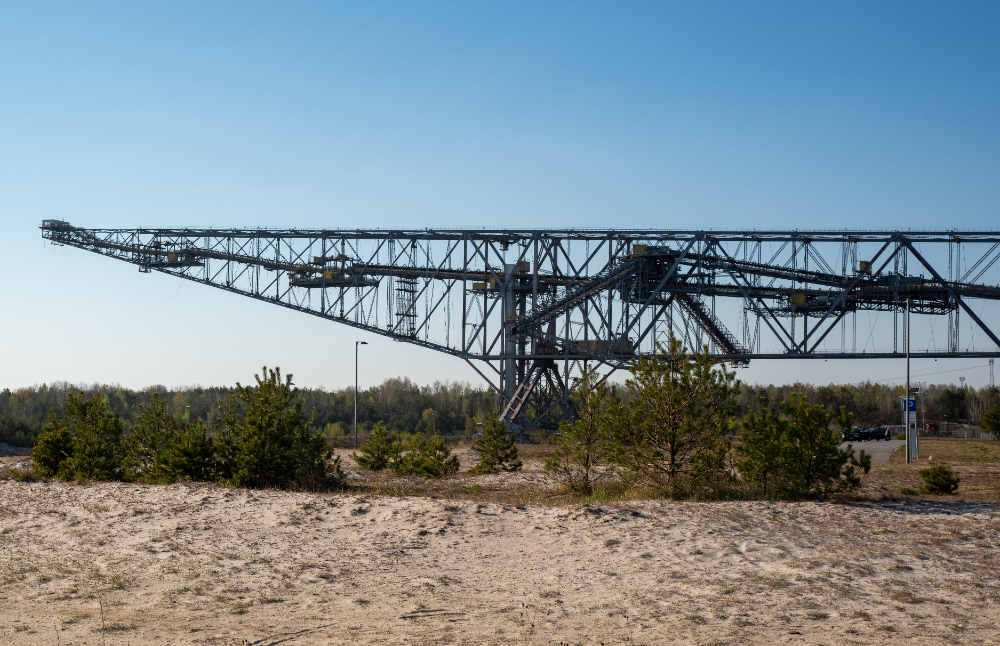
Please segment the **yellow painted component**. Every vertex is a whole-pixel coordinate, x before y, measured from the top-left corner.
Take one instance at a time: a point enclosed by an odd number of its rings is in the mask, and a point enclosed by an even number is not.
[[[635,256],[642,255],[646,253],[648,249],[648,245],[640,245],[636,244],[638,245],[633,245],[632,250],[632,255]]]
[[[497,286],[497,276],[493,275],[489,275],[491,276],[488,276],[488,280],[490,289],[495,289]]]
[[[168,252],[167,257],[168,262],[177,262],[178,258],[178,253]]]
[[[871,267],[869,261],[860,261],[858,264],[858,273],[871,273]]]
[[[486,283],[484,282],[473,282],[472,287],[473,290],[485,290],[486,288]]]
[[[520,273],[530,273],[531,269],[531,263],[528,261],[520,261],[518,264],[518,269]]]
[[[791,301],[793,305],[798,306],[804,305],[806,296],[804,292],[794,292],[792,296]]]

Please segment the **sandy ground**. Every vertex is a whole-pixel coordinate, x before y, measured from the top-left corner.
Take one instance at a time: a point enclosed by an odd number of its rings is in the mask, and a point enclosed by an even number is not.
[[[153,486],[0,480],[0,644],[504,644],[661,644],[791,643],[795,644],[998,643],[1000,512],[995,503],[674,503],[659,501],[598,506],[534,506],[521,508],[424,498],[302,494],[193,485]]]

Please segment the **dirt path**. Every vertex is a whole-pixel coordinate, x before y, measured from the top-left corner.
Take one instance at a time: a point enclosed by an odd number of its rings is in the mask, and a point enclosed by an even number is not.
[[[259,492],[204,486],[77,485],[2,480],[0,492],[0,643],[32,645],[109,644],[551,644],[725,644],[729,643],[864,644],[992,643],[998,622],[1000,514],[993,503],[843,505],[824,503],[645,503],[598,507],[570,506],[515,508],[429,499]]]
[[[862,450],[871,455],[873,463],[886,462],[892,457],[895,450],[905,447],[905,440],[890,440],[888,441],[879,441],[857,442],[851,443],[856,455]],[[847,443],[840,444],[841,449],[847,448]]]

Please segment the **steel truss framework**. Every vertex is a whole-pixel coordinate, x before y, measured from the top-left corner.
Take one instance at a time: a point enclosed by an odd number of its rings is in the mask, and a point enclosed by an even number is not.
[[[743,364],[753,359],[888,358],[903,356],[906,310],[931,317],[947,317],[947,345],[910,353],[919,357],[1000,357],[1000,341],[984,320],[984,303],[1000,300],[1000,287],[982,284],[1000,258],[1000,231],[783,231],[515,230],[85,229],[49,219],[42,224],[43,238],[129,262],[144,272],[156,271],[195,281],[465,359],[499,394],[505,422],[512,428],[552,427],[570,414],[568,397],[583,366],[607,366],[612,373],[651,353],[672,333],[693,349],[705,346],[721,361]],[[857,349],[858,312],[888,313],[882,327],[892,326],[892,347]],[[963,344],[959,326],[964,317],[980,342]]]

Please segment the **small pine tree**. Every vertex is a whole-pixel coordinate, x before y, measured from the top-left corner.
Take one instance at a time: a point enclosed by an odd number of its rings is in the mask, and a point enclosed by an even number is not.
[[[269,370],[264,366],[263,377],[255,376],[257,387],[244,387],[237,383],[235,396],[243,406],[243,416],[238,415],[232,407],[225,413],[227,422],[233,426],[223,436],[224,443],[230,445],[226,471],[230,474],[229,481],[233,486],[259,488],[287,488],[309,490],[326,488],[339,484],[341,476],[339,459],[334,460],[332,472],[327,464],[333,454],[321,432],[310,429],[310,421],[303,415],[297,389],[293,389],[290,374],[282,381],[279,369]]]
[[[158,394],[154,393],[149,407],[140,406],[139,416],[126,441],[125,462],[126,471],[129,479],[149,482],[172,481],[162,462],[161,456],[165,455],[169,444],[173,442],[177,433],[177,422],[169,413],[165,402],[160,399]]]
[[[380,421],[374,427],[368,440],[359,447],[361,454],[352,454],[353,458],[361,468],[376,471],[380,471],[390,467],[394,461],[398,461],[401,448],[400,444],[390,430]]]
[[[921,489],[921,493],[935,495],[952,495],[957,490],[960,480],[959,476],[953,472],[951,468],[947,465],[940,465],[921,470],[918,472],[925,484]]]
[[[822,404],[810,405],[799,393],[791,393],[789,402],[782,403],[782,408],[788,419],[788,427],[784,437],[782,456],[785,479],[782,485],[785,495],[798,496],[856,489],[860,484],[859,468],[867,475],[871,467],[871,456],[863,451],[856,457],[851,446],[840,449],[841,433],[830,431],[831,422],[835,421],[838,429],[851,427],[854,417],[842,406],[838,415],[830,414]]]
[[[782,453],[788,433],[788,421],[780,416],[770,404],[766,390],[759,399],[759,411],[749,411],[742,421],[741,445],[738,451],[737,470],[746,481],[754,483],[765,497],[775,494],[782,478]]]
[[[797,393],[792,393],[788,402],[781,403],[777,410],[768,406],[766,399],[761,400],[761,411],[748,413],[743,422],[742,444],[737,450],[737,468],[742,478],[756,484],[764,496],[800,497],[854,489],[861,485],[860,473],[868,473],[871,467],[871,457],[863,451],[856,457],[851,446],[840,449],[840,433],[830,431],[831,422],[835,420],[837,428],[850,427],[853,417],[842,407],[838,415],[830,414],[823,405],[811,405]]]
[[[561,481],[573,491],[589,495],[597,481],[613,477],[616,471],[607,461],[612,448],[613,438],[608,417],[609,389],[604,386],[595,386],[596,373],[592,370],[585,370],[571,398],[578,416],[573,423],[560,425],[560,435],[556,449],[546,461],[544,467],[546,471]]]
[[[213,435],[216,458],[216,474],[219,482],[232,482],[234,476],[241,440],[242,402],[235,393],[229,393],[224,400],[220,400],[218,406],[219,414],[213,425]]]
[[[982,415],[981,429],[993,434],[994,439],[1000,439],[1000,401],[995,401],[992,405],[985,410]]]
[[[35,473],[44,477],[56,477],[63,469],[63,464],[72,456],[75,443],[74,435],[64,420],[59,418],[54,411],[50,411],[48,419],[38,439],[32,454],[32,468]]]
[[[661,347],[655,356],[635,362],[630,369],[631,376],[625,383],[632,397],[624,404],[617,403],[612,406],[612,414],[618,437],[616,461],[640,479],[675,498],[693,485],[713,487],[729,477],[730,425],[738,384],[733,373],[718,364],[705,347],[702,352],[690,353],[677,338],[671,335],[666,347]]]
[[[41,451],[36,450],[33,464],[40,475],[53,476],[68,480],[121,480],[124,475],[123,427],[119,416],[108,408],[108,403],[104,397],[99,395],[86,399],[82,393],[68,395],[65,417],[51,416],[39,440]]]
[[[523,465],[519,457],[513,434],[507,432],[503,425],[496,419],[490,418],[484,422],[482,434],[472,445],[472,449],[479,454],[480,462],[469,472],[473,474],[490,474],[502,471],[513,472],[520,470]]]
[[[442,438],[438,437],[428,439],[419,434],[404,444],[402,448],[405,452],[400,454],[389,463],[389,467],[398,475],[409,476],[420,476],[438,479],[456,473],[460,466],[457,456],[452,455],[450,450]]]
[[[214,440],[209,434],[207,428],[200,419],[194,422],[187,424],[172,434],[167,441],[160,443],[155,460],[161,481],[174,482],[184,481],[203,482],[217,481],[216,458]]]

